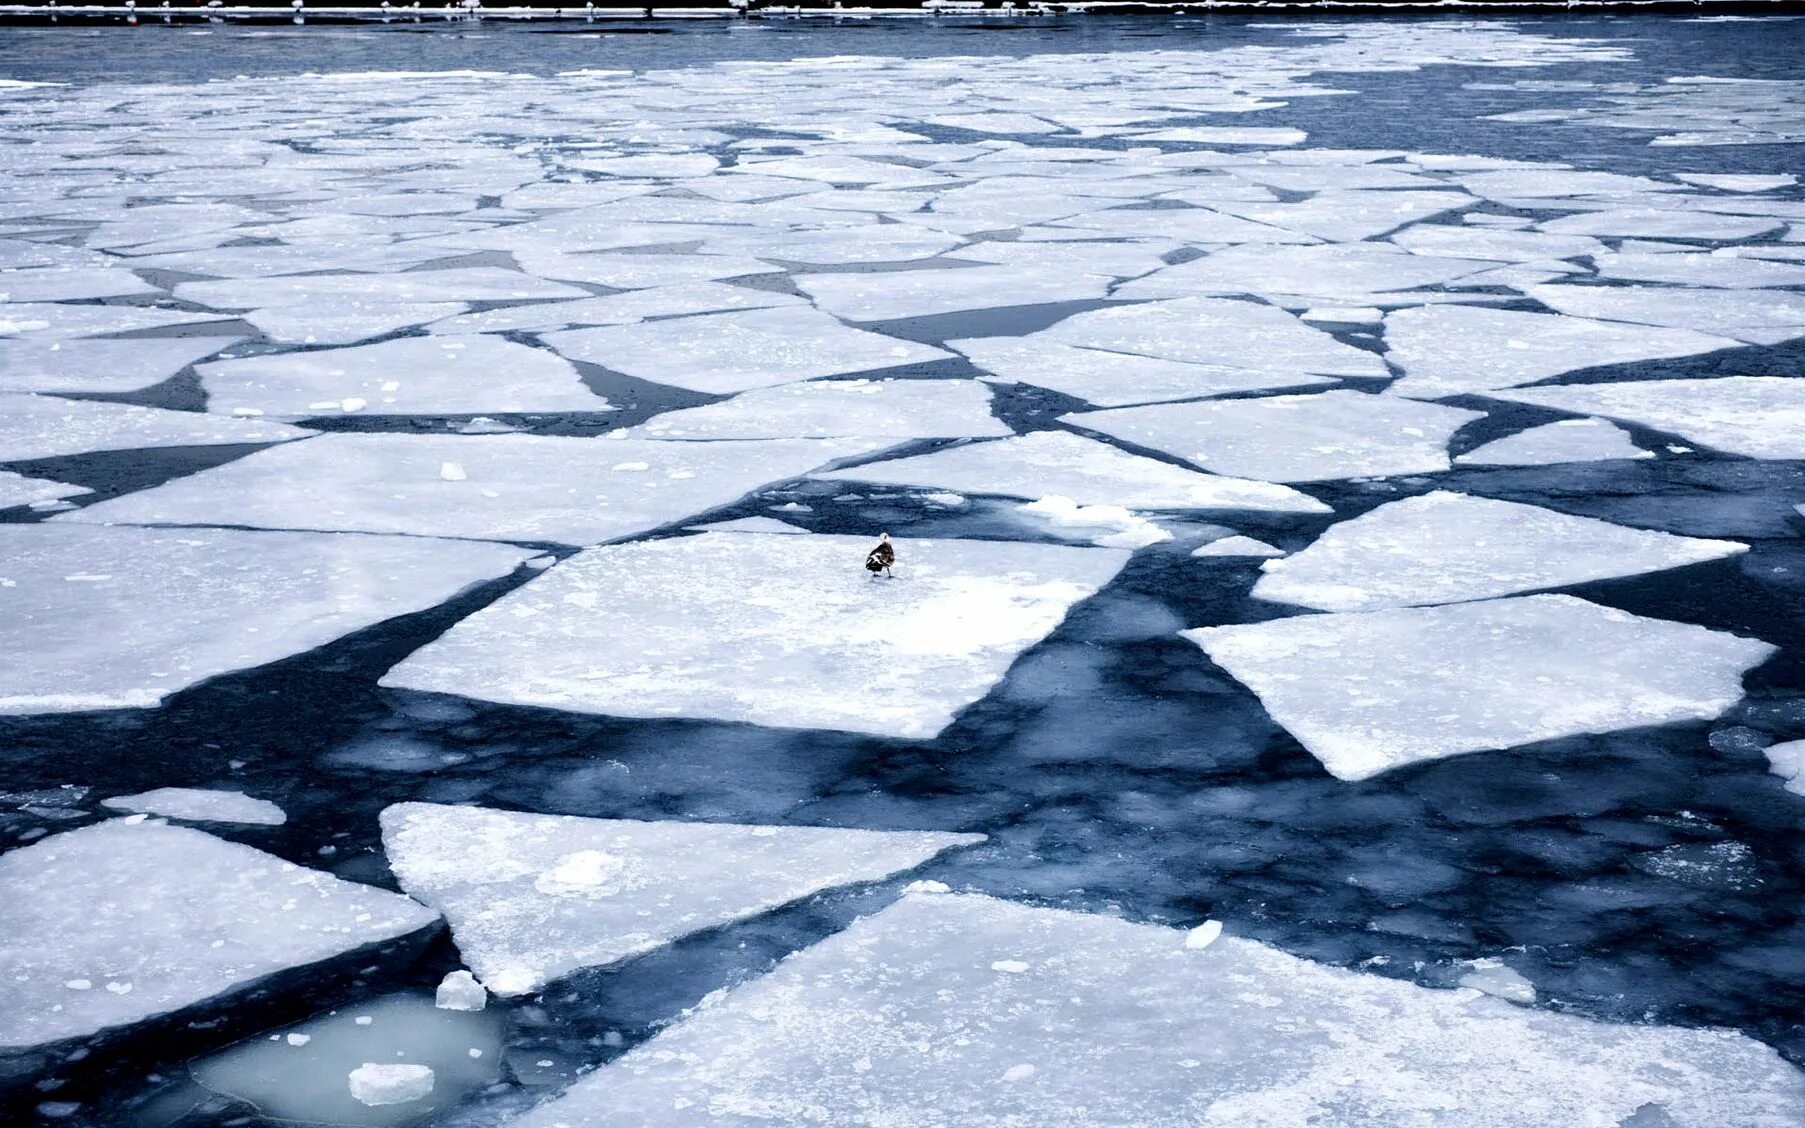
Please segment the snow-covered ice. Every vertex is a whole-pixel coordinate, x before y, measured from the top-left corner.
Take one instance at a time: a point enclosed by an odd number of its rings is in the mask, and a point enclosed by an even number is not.
[[[1805,335],[1805,293],[1711,289],[1682,289],[1669,286],[1597,286],[1551,284],[1529,286],[1526,293],[1557,312],[1580,317],[1685,329],[1747,343],[1776,344]]]
[[[447,974],[435,991],[435,1006],[440,1009],[459,1011],[481,1011],[487,1006],[487,992],[470,971],[460,969]]]
[[[746,918],[834,886],[874,881],[914,868],[946,849],[982,841],[984,835],[670,821],[652,822],[535,814],[464,806],[404,802],[382,812],[384,847],[403,889],[446,915],[461,956],[489,990],[506,997],[539,991],[549,982],[578,968],[606,965],[662,946],[684,935]]]
[[[861,568],[871,537],[706,533],[590,549],[480,611],[388,672],[381,684],[526,705],[635,717],[699,717],[794,728],[825,728],[906,738],[930,738],[951,723],[955,712],[987,693],[1018,655],[1057,628],[1070,607],[1108,583],[1128,557],[1118,550],[986,541],[898,540],[896,579],[873,579]]]
[[[135,391],[161,383],[196,361],[204,359],[243,339],[236,337],[179,337],[125,340],[0,340],[0,391],[60,393],[64,392],[119,393]]]
[[[164,787],[136,794],[112,797],[102,801],[103,806],[116,810],[147,814],[184,821],[276,826],[285,824],[288,818],[281,807],[267,800],[256,798],[237,791],[179,787]]]
[[[799,476],[839,459],[884,448],[889,441],[851,439],[690,442],[525,435],[334,434],[269,450],[150,489],[84,508],[66,519],[95,523],[231,525],[284,529],[297,528],[584,544],[640,533],[733,500],[764,484]],[[448,462],[463,476],[444,472]]]
[[[1706,379],[1684,379],[1578,384],[1489,392],[1489,398],[1532,404],[1563,411],[1606,416],[1677,434],[1713,449],[1765,459],[1805,459],[1805,380],[1785,377],[1732,376]]]
[[[49,523],[0,525],[0,679],[0,714],[150,707],[176,691],[212,676],[293,656],[388,618],[429,608],[474,583],[503,575],[532,553],[522,549],[414,538],[223,530],[102,527]]]
[[[8,303],[0,306],[0,336],[15,336],[29,340],[49,340],[92,337],[107,334],[204,322],[231,321],[234,315],[176,310],[144,306],[47,303]]]
[[[1356,242],[1314,246],[1273,246],[1251,245],[1228,248],[1157,272],[1118,287],[1113,296],[1125,298],[1173,298],[1194,295],[1314,295],[1324,304],[1378,304],[1398,292],[1440,284],[1495,267],[1496,263],[1482,259],[1444,257],[1406,252],[1383,242]]]
[[[725,521],[710,523],[688,527],[689,531],[696,531],[770,533],[784,535],[808,534],[809,530],[777,519],[761,516],[753,516]]]
[[[940,270],[807,274],[795,275],[795,284],[823,310],[850,321],[865,322],[910,318],[995,307],[1099,299],[1105,297],[1111,276],[1054,266],[1024,265],[995,265]]]
[[[0,393],[0,463],[98,452],[163,447],[279,443],[308,436],[314,432],[282,423],[223,417],[197,412],[179,411],[110,402],[66,399],[47,395]]]
[[[1104,408],[1275,389],[1295,389],[1333,383],[1331,378],[1300,372],[1214,364],[1201,364],[1081,347],[1033,336],[967,339],[947,342],[981,369],[1003,379],[1051,389]]]
[[[592,296],[591,292],[563,283],[546,280],[493,266],[380,274],[316,274],[179,283],[173,291],[177,298],[214,309],[243,310],[305,306],[315,303],[363,302],[371,305],[579,298]]]
[[[1079,538],[1103,547],[1137,549],[1172,539],[1172,534],[1161,526],[1123,507],[1111,505],[1080,505],[1069,498],[1052,494],[1018,507],[1015,512],[1046,523],[1055,536]]]
[[[1274,558],[1286,555],[1284,551],[1266,542],[1242,535],[1233,535],[1210,542],[1193,550],[1190,555],[1194,557],[1253,557]]]
[[[1561,737],[1716,717],[1742,698],[1742,675],[1775,652],[1770,644],[1692,625],[1645,618],[1561,594],[1347,614],[1313,615],[1182,632],[1259,697],[1267,712],[1338,778],[1355,781],[1401,766],[1468,752],[1503,749]]]
[[[89,488],[44,479],[25,476],[0,469],[0,510],[25,505],[36,507],[47,505],[92,492]]]
[[[381,1106],[416,1102],[429,1095],[434,1088],[435,1076],[431,1067],[415,1063],[374,1063],[366,1062],[349,1072],[347,1079],[350,1095],[364,1105]]]
[[[1734,288],[1791,287],[1805,286],[1805,266],[1720,253],[1615,253],[1594,255],[1593,260],[1599,277],[1700,287]]]
[[[1270,564],[1251,592],[1255,598],[1341,612],[1474,600],[1670,569],[1744,553],[1748,546],[1734,541],[1700,539],[1638,529],[1525,504],[1440,490],[1392,502],[1330,527],[1315,542],[1281,562]]]
[[[1771,745],[1764,750],[1771,773],[1781,778],[1787,791],[1805,796],[1805,740],[1794,740]]]
[[[1177,1128],[1208,1124],[1355,1128],[1375,1124],[1457,1124],[1465,1128],[1564,1128],[1625,1123],[1651,1107],[1670,1124],[1781,1127],[1805,1115],[1805,1079],[1770,1048],[1734,1032],[1649,1025],[1615,1025],[1519,1006],[1473,991],[1441,990],[1318,964],[1234,935],[1190,947],[1182,930],[968,895],[916,894],[785,961],[769,974],[733,989],[513,1123],[518,1128],[660,1128],[723,1123],[955,1125],[965,1128],[1068,1124]]]
[[[86,1036],[192,1006],[242,988],[272,973],[307,965],[417,931],[438,919],[434,912],[405,897],[302,868],[246,846],[134,816],[63,833],[0,856],[0,895],[7,905],[8,926],[0,935],[0,1047],[21,1048]]]
[[[315,345],[348,345],[462,314],[468,306],[460,302],[367,302],[357,297],[321,297],[289,304],[252,310],[243,317],[273,342]]]
[[[911,439],[989,437],[1011,434],[1009,428],[991,414],[991,390],[979,380],[850,379],[810,381],[749,390],[725,401],[661,414],[627,433],[644,438],[709,440],[787,437],[864,437],[900,443]]]
[[[1645,459],[1654,457],[1653,452],[1638,447],[1620,427],[1601,419],[1584,418],[1563,420],[1527,429],[1487,443],[1454,458],[1455,466],[1532,466],[1617,459]]]

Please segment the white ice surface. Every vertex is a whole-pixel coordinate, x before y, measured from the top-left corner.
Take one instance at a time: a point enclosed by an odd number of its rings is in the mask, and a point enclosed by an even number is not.
[[[312,435],[311,431],[281,423],[221,417],[198,412],[176,411],[109,402],[66,399],[45,395],[0,393],[0,463],[106,451],[210,445],[276,443]]]
[[[1226,212],[1321,238],[1339,241],[1351,246],[1362,246],[1361,240],[1370,239],[1422,219],[1476,205],[1477,201],[1464,193],[1445,191],[1352,190],[1322,191],[1304,200],[1292,202],[1224,202],[1213,205]]]
[[[1297,482],[1432,472],[1448,469],[1447,442],[1456,430],[1484,413],[1391,397],[1341,390],[1313,394],[1152,405],[1066,415],[1061,421],[1171,454],[1216,473],[1279,482]]]
[[[416,931],[435,921],[436,914],[405,897],[301,868],[246,846],[134,816],[60,834],[0,856],[0,896],[7,906],[7,927],[0,931],[0,1047],[17,1048],[83,1037],[211,1000],[278,971],[299,967]]]
[[[1069,607],[1107,584],[1127,558],[1116,550],[1004,542],[898,540],[895,579],[873,579],[861,565],[873,541],[865,537],[706,533],[590,549],[480,611],[388,672],[381,684],[529,705],[630,717],[696,717],[795,728],[826,728],[906,738],[931,738],[1002,677],[1017,655],[1058,627]]]
[[[323,297],[306,301],[253,310],[244,315],[245,320],[256,327],[273,342],[318,345],[340,345],[351,344],[447,318],[463,312],[468,306],[460,302],[367,302],[357,298]]]
[[[1330,378],[1280,370],[1193,363],[1079,347],[1033,335],[1026,337],[996,337],[949,341],[947,345],[966,355],[979,368],[1004,379],[1054,390],[1104,408],[1261,390],[1302,388],[1334,382]]]
[[[1386,377],[1391,373],[1377,354],[1347,346],[1280,309],[1251,302],[1209,297],[1190,298],[1110,307],[1078,314],[1024,339],[1035,342],[1043,341],[1191,363],[1224,366],[1274,374],[1270,387],[1301,375]]]
[[[1357,780],[1412,763],[1475,751],[1503,749],[1560,737],[1715,718],[1742,698],[1742,675],[1776,650],[1766,643],[1686,624],[1646,618],[1563,595],[1534,595],[1476,602],[1349,614],[1313,615],[1181,632],[1259,697],[1267,712],[1339,779]]]
[[[288,817],[277,804],[234,791],[179,787],[164,787],[136,794],[112,797],[102,801],[103,806],[113,809],[193,822],[218,822],[248,825],[283,825]]]
[[[1194,557],[1259,557],[1274,558],[1286,555],[1284,551],[1261,540],[1235,534],[1201,546],[1189,554]]]
[[[1455,466],[1536,466],[1562,463],[1619,459],[1645,459],[1654,457],[1653,452],[1639,448],[1621,428],[1605,420],[1588,418],[1563,420],[1527,429],[1487,443],[1455,458]]]
[[[1771,773],[1782,778],[1786,790],[1805,797],[1805,740],[1795,740],[1772,745],[1764,750]]]
[[[687,527],[689,531],[696,531],[765,533],[791,535],[806,535],[810,530],[777,519],[761,516],[754,516]]]
[[[1797,177],[1790,174],[1759,175],[1755,174],[1729,174],[1677,173],[1675,178],[1688,183],[1735,192],[1764,192],[1797,184]]]
[[[171,310],[146,306],[44,303],[0,304],[0,336],[14,336],[36,340],[49,340],[84,337],[184,324],[233,320],[233,315]]]
[[[245,310],[302,306],[312,303],[362,302],[374,304],[397,304],[578,298],[593,296],[590,291],[491,266],[379,274],[320,274],[180,283],[173,291],[178,298],[215,309]]]
[[[0,302],[42,302],[67,301],[163,293],[157,287],[149,285],[129,270],[105,266],[65,268],[61,267],[0,271]]]
[[[0,714],[152,707],[166,696],[203,679],[299,654],[380,621],[434,606],[475,582],[504,575],[532,553],[522,549],[427,539],[221,530],[96,527],[52,522],[0,526]]]
[[[435,1075],[431,1067],[416,1063],[390,1063],[366,1062],[353,1069],[347,1076],[349,1094],[366,1106],[384,1106],[416,1102],[428,1096],[434,1089]]]
[[[870,463],[817,475],[822,478],[927,487],[970,493],[1036,498],[1057,494],[1082,504],[1165,510],[1204,509],[1245,509],[1284,512],[1327,512],[1327,507],[1296,490],[1275,484],[1201,473],[1123,451],[1106,443],[1061,431],[1039,431],[994,442],[965,444],[913,457]]]
[[[1688,286],[1730,288],[1795,287],[1805,286],[1805,266],[1718,253],[1616,253],[1594,255],[1594,263],[1600,277]]]
[[[1562,314],[1692,330],[1742,342],[1771,345],[1805,335],[1805,294],[1715,289],[1683,289],[1667,286],[1587,286],[1550,284],[1531,286],[1525,291],[1538,301]]]
[[[1378,1124],[1440,1128],[1562,1128],[1614,1126],[1652,1105],[1671,1125],[1785,1128],[1805,1115],[1805,1078],[1770,1048],[1733,1031],[1613,1024],[1517,1006],[1470,990],[1440,990],[1310,962],[1233,934],[1193,947],[1183,930],[966,895],[918,893],[789,958],[767,975],[733,989],[513,1123],[513,1128],[683,1128],[728,1125],[908,1126],[912,1128],[1024,1128],[1057,1125],[1151,1128],[1366,1128]]]
[[[0,510],[20,506],[50,503],[92,492],[89,488],[38,478],[24,476],[8,471],[0,470]]]
[[[1250,593],[1256,598],[1340,612],[1475,600],[1675,568],[1743,553],[1748,546],[1734,541],[1700,539],[1632,528],[1535,506],[1444,491],[1438,491],[1381,505],[1360,516],[1331,526],[1312,545],[1269,567]]]
[[[1112,275],[1047,265],[997,265],[928,270],[809,274],[794,275],[795,285],[812,298],[818,307],[849,321],[866,322],[919,317],[970,310],[1104,298]]]
[[[661,414],[628,432],[633,437],[701,440],[782,437],[866,437],[900,443],[911,439],[1001,436],[1012,432],[991,414],[991,389],[977,380],[880,380],[852,379],[811,381],[750,390],[724,401]]]
[[[123,340],[0,340],[0,391],[118,393],[136,391],[163,382],[197,360],[201,360],[243,339],[235,337],[179,337]]]
[[[1691,210],[1630,207],[1578,213],[1542,222],[1537,227],[1546,232],[1624,238],[1707,240],[1740,240],[1773,232],[1785,226],[1781,221],[1765,217],[1724,215]]]
[[[454,435],[336,434],[269,450],[64,516],[92,523],[216,524],[289,529],[301,528],[584,544],[640,533],[723,504],[765,484],[796,477],[836,460],[891,445],[883,440],[765,440],[698,443],[510,434]],[[449,462],[463,477],[444,473]]]
[[[1273,246],[1251,245],[1229,248],[1162,270],[1118,287],[1113,296],[1124,298],[1169,298],[1196,295],[1313,295],[1341,304],[1364,305],[1374,296],[1444,283],[1497,265],[1483,258],[1454,258],[1411,253],[1381,242],[1355,242],[1316,246]]]
[[[690,933],[739,920],[830,887],[877,880],[916,867],[943,850],[984,840],[984,835],[669,821],[653,822],[588,818],[405,802],[382,812],[383,845],[403,890],[445,914],[462,958],[488,989],[502,996],[527,994],[580,967],[607,965],[658,947]]]
[[[1713,449],[1765,459],[1805,459],[1805,381],[1798,378],[1733,376],[1717,378],[1574,384],[1487,393],[1490,398],[1533,404],[1558,410],[1606,416],[1673,433]]]

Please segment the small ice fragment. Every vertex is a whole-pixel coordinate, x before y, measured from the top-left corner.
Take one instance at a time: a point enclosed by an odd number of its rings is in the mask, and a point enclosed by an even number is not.
[[[312,1039],[311,1035],[300,1033],[288,1033],[285,1039],[288,1045],[298,1047],[308,1044]]]
[[[990,966],[992,970],[1010,974],[1019,974],[1025,972],[1030,968],[1028,963],[1017,960],[1001,960],[993,962]]]
[[[1285,555],[1283,550],[1257,539],[1239,535],[1234,535],[1211,542],[1193,550],[1190,555],[1194,557],[1281,557]]]
[[[1467,962],[1467,966],[1473,969],[1459,979],[1460,986],[1470,988],[1517,1004],[1530,1005],[1536,1001],[1536,993],[1533,983],[1497,958],[1482,958]]]
[[[951,893],[950,886],[942,882],[934,880],[919,880],[908,883],[903,889],[904,894],[923,894],[930,895]],[[1805,763],[1805,749],[1801,749],[1801,761]]]
[[[421,1099],[433,1091],[434,1073],[430,1067],[416,1064],[364,1063],[347,1076],[351,1096],[369,1107],[407,1103]]]
[[[1782,778],[1786,791],[1805,796],[1805,740],[1794,740],[1773,745],[1765,749],[1771,773]]]
[[[1032,1076],[1036,1071],[1035,1066],[1028,1064],[1018,1064],[1007,1069],[1001,1076],[1001,1080],[1005,1082],[1015,1082],[1024,1080]]]
[[[435,1004],[439,1009],[462,1011],[482,1011],[486,1005],[487,992],[469,971],[460,969],[450,973],[443,979],[436,992]]]
[[[360,397],[346,397],[341,401],[339,405],[342,411],[348,413],[360,411],[367,405],[367,400]]]
[[[1222,922],[1211,919],[1188,931],[1185,936],[1184,944],[1187,949],[1200,950],[1208,947],[1220,937],[1223,927]]]
[[[441,462],[440,476],[443,481],[463,481],[467,479],[467,473],[460,463],[449,461]]]

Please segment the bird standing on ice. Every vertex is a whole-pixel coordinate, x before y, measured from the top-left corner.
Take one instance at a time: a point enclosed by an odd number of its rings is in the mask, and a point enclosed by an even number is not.
[[[865,561],[865,567],[875,579],[878,573],[883,572],[888,578],[894,578],[891,570],[896,558],[895,551],[887,532],[880,534],[880,542],[868,554]]]

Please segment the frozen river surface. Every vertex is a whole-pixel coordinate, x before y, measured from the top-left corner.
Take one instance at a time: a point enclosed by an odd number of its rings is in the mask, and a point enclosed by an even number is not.
[[[1130,21],[9,28],[0,37],[0,1120],[146,1128],[247,1124],[1025,1126],[1796,1127],[1805,1113],[1805,233],[1805,19]],[[883,532],[897,547],[893,579],[860,567]]]

